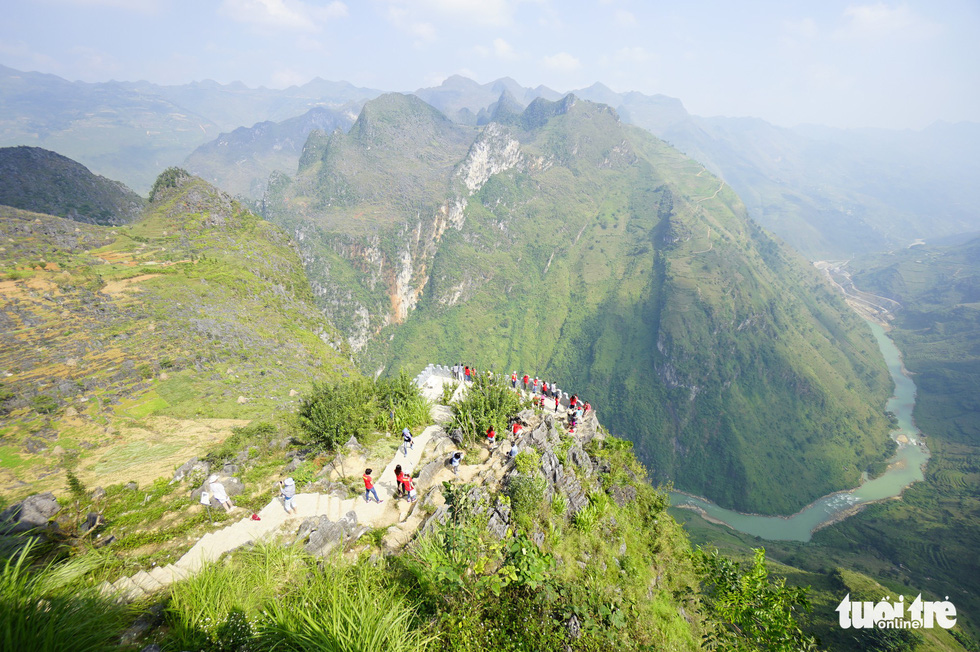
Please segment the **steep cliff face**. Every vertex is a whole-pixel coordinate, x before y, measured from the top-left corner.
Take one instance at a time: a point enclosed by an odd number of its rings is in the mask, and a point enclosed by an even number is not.
[[[816,496],[857,483],[863,469],[886,453],[885,423],[880,413],[888,381],[869,333],[811,268],[747,220],[744,207],[727,185],[646,132],[622,125],[612,109],[569,97],[557,102],[535,101],[521,115],[509,115],[478,132],[451,125],[405,98],[388,98],[385,105],[367,105],[364,125],[307,145],[315,152],[295,180],[285,180],[272,202],[277,218],[296,232],[323,309],[351,338],[366,369],[413,367],[437,357],[528,370],[589,393],[609,411],[612,432],[630,438],[655,477],[751,512],[792,512]],[[426,138],[417,152],[409,148],[404,130],[414,129]],[[421,171],[416,163],[424,158],[440,162]],[[442,139],[436,157],[432,138]]]

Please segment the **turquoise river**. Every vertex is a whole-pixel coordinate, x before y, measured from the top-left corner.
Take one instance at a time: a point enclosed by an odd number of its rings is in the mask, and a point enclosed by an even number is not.
[[[834,493],[818,499],[794,515],[786,517],[745,514],[722,508],[705,499],[678,492],[671,493],[671,501],[674,506],[695,509],[710,520],[719,521],[738,531],[770,540],[809,541],[814,531],[855,511],[856,506],[897,496],[910,484],[923,479],[923,466],[930,456],[920,431],[915,427],[912,416],[916,390],[915,385],[905,371],[899,351],[880,325],[869,322],[895,384],[894,396],[888,401],[886,409],[894,413],[898,420],[898,428],[890,433],[898,443],[898,448],[885,473],[875,479],[866,481],[853,490]]]

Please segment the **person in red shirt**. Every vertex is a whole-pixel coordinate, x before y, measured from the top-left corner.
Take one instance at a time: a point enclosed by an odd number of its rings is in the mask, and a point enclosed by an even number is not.
[[[577,395],[572,395],[570,398],[569,405],[569,409],[575,412],[578,399]]]
[[[416,492],[411,474],[405,473],[402,478],[402,484],[405,491],[408,497],[409,502],[415,502],[416,498]]]
[[[548,395],[549,387],[546,381],[542,381],[542,395],[546,396]]]
[[[524,389],[527,390],[529,381],[530,380],[529,375],[525,374],[522,379]]]
[[[515,439],[518,434],[523,428],[522,424],[520,424],[520,423],[516,421],[513,423],[512,430]]]
[[[516,371],[514,371],[511,376],[512,388],[516,389],[517,381],[517,376]]]
[[[488,429],[486,434],[488,443],[488,447],[492,450],[495,446],[495,442],[496,432],[491,425]]]
[[[372,468],[367,468],[364,473],[363,478],[365,486],[365,502],[369,502],[369,496],[373,494],[374,498],[377,503],[383,502],[379,498],[375,488],[374,489],[373,481],[371,476],[372,472]]]
[[[589,402],[585,402],[583,413],[583,416],[587,414],[591,410],[591,406]]]

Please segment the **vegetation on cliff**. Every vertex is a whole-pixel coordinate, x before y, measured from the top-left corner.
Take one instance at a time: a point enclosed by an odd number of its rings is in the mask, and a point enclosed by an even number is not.
[[[413,105],[411,98],[381,98],[369,104],[350,134],[308,143],[305,168],[270,194],[273,215],[300,238],[320,306],[360,348],[364,369],[418,367],[434,359],[519,368],[588,393],[606,412],[609,429],[631,439],[653,476],[739,510],[790,514],[820,495],[856,484],[865,470],[878,468],[889,452],[886,420],[881,414],[889,380],[867,328],[808,264],[749,221],[740,202],[725,184],[648,133],[620,124],[613,110],[569,97],[557,102],[535,101],[522,113],[488,125],[461,156],[462,130]],[[419,176],[424,155],[400,147],[413,132],[444,142],[442,159]],[[394,207],[385,191],[411,185],[412,206]],[[353,176],[350,161],[373,161],[369,174]]]

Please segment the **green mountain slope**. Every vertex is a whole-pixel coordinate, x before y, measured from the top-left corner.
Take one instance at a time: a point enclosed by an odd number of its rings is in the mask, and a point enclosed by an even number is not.
[[[295,181],[283,183],[275,214],[304,238],[327,246],[303,245],[307,268],[343,269],[319,303],[331,316],[350,309],[335,300],[347,278],[375,291],[374,303],[360,303],[366,322],[388,326],[348,333],[362,338],[364,368],[411,368],[427,362],[471,362],[478,366],[526,370],[580,393],[599,407],[612,431],[636,442],[638,454],[658,479],[674,479],[678,486],[740,509],[772,513],[795,511],[817,496],[857,483],[862,472],[888,452],[882,408],[889,381],[869,332],[810,267],[747,220],[743,206],[727,186],[647,132],[622,125],[611,109],[568,97],[558,102],[536,101],[508,124],[490,123],[446,175],[418,176],[418,159],[404,154],[406,113],[367,103],[370,121],[399,126],[391,159],[381,138],[334,137]],[[343,186],[349,162],[375,160],[385,182]],[[438,138],[438,119],[429,116],[430,124],[415,130]],[[428,214],[439,185],[447,189],[441,205]],[[348,330],[353,319],[335,321]],[[458,145],[448,138],[443,153]],[[418,303],[404,302],[406,289]],[[417,210],[395,210],[401,202]],[[375,194],[360,194],[366,184]]]
[[[184,168],[232,194],[260,200],[265,193],[270,175],[276,171],[291,174],[295,172],[304,146],[311,131],[315,129],[330,133],[337,129],[348,130],[354,121],[348,112],[357,105],[341,110],[332,110],[321,107],[315,108],[300,116],[277,123],[269,121],[258,123],[250,128],[241,127],[197,148],[185,159]]]
[[[141,214],[145,201],[121,183],[93,174],[81,164],[51,151],[32,147],[0,148],[0,204],[31,211],[66,217],[78,222],[108,225],[118,225],[132,222]]]
[[[0,356],[4,397],[0,428],[3,440],[0,468],[6,486],[67,454],[79,455],[83,470],[94,471],[102,458],[138,443],[118,441],[119,429],[140,421],[147,430],[159,433],[146,419],[154,416],[180,419],[249,418],[289,407],[291,388],[301,392],[313,377],[333,377],[351,370],[344,340],[317,312],[299,257],[286,233],[255,216],[201,180],[173,171],[161,177],[153,200],[137,223],[114,228],[87,225],[56,217],[0,206],[0,268],[4,272]],[[162,456],[172,452],[171,434],[153,441]]]

